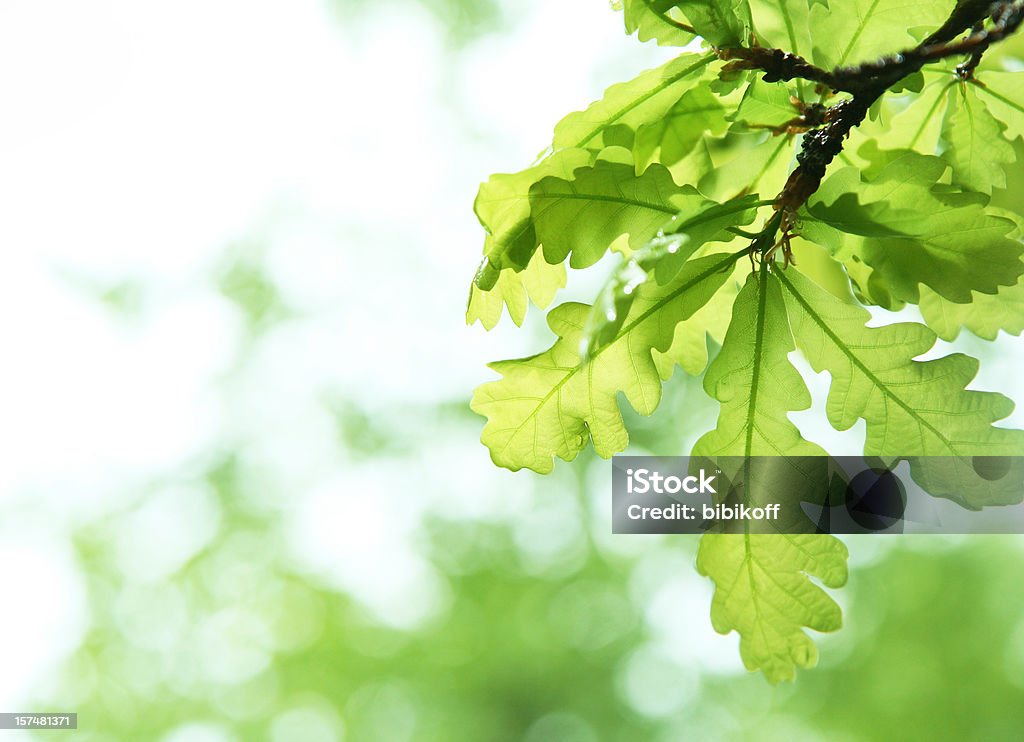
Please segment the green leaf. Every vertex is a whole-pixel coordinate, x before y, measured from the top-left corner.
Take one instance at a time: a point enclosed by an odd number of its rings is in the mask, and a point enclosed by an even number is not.
[[[686,261],[709,241],[730,241],[736,238],[729,228],[749,224],[754,218],[757,206],[765,205],[752,195],[721,204],[702,199],[698,207],[678,214],[659,236],[654,237],[641,249],[631,253],[614,272],[599,294],[585,327],[583,340],[584,356],[589,357],[616,337],[638,295],[638,289],[646,282],[656,277],[659,283],[669,283]]]
[[[524,271],[518,273],[512,268],[502,270],[494,286],[488,291],[481,290],[475,283],[471,285],[466,317],[467,325],[479,320],[486,330],[492,330],[499,322],[503,306],[507,306],[509,316],[516,325],[522,325],[530,300],[539,308],[544,309],[550,304],[558,290],[566,286],[566,270],[563,264],[551,265],[545,261],[542,253],[538,251]]]
[[[958,353],[935,360],[919,361],[912,360],[932,348],[937,336],[923,324],[899,323],[876,328],[865,326],[872,316],[865,309],[842,302],[793,270],[779,274],[794,333],[802,352],[816,371],[828,370],[832,380],[826,410],[831,425],[845,431],[861,418],[866,422],[865,456],[911,458],[911,471],[915,481],[933,495],[952,499],[969,507],[1020,502],[1024,461],[1014,460],[1015,475],[993,482],[979,476],[972,466],[973,456],[1020,456],[1024,451],[1024,431],[997,428],[992,424],[1010,414],[1014,404],[1001,394],[964,390],[978,371],[978,360]]]
[[[600,135],[611,126],[624,125],[636,131],[642,125],[658,120],[675,104],[686,91],[695,87],[705,73],[709,64],[717,57],[713,54],[682,54],[662,66],[642,73],[634,80],[609,87],[602,98],[583,111],[571,113],[555,126],[553,149],[592,147]]]
[[[1020,335],[1024,328],[1024,282],[1019,282],[1013,286],[1001,288],[997,294],[992,295],[975,293],[969,303],[957,303],[949,302],[925,287],[921,289],[920,311],[928,326],[944,340],[953,341],[964,327],[985,340],[994,340],[1000,330],[1012,335]]]
[[[763,671],[771,683],[793,678],[796,667],[811,667],[817,662],[817,649],[802,628],[833,631],[841,627],[841,611],[831,598],[808,578],[813,575],[830,587],[839,587],[846,582],[846,549],[840,541],[829,535],[707,534],[702,538],[698,555],[698,570],[717,584],[712,606],[712,623],[720,634],[735,630],[741,635],[740,650],[746,668]],[[720,351],[705,375],[705,390],[722,403],[717,428],[697,441],[692,456],[775,455],[790,457],[826,455],[820,447],[804,439],[788,417],[788,412],[805,409],[811,404],[806,386],[787,356],[795,348],[778,282],[765,268],[750,276],[735,302],[732,319]]]
[[[788,123],[799,115],[791,99],[792,94],[785,84],[767,83],[756,79],[748,88],[734,118],[752,128],[773,128]]]
[[[991,70],[980,70],[976,76],[976,82],[971,86],[984,101],[992,115],[1006,126],[1006,136],[1011,140],[1024,136],[1024,75],[1018,72]]]
[[[787,417],[787,412],[807,409],[812,402],[806,385],[787,355],[795,348],[786,313],[786,309],[776,279],[764,269],[750,276],[734,304],[732,321],[719,353],[706,372],[704,386],[707,393],[721,403],[717,427],[700,438],[693,449],[693,456],[753,455],[806,456],[825,455],[825,451],[802,437],[799,431]]]
[[[870,141],[880,150],[916,150],[925,154],[938,154],[938,147],[943,121],[943,109],[956,85],[953,79],[944,75],[925,86],[919,95],[910,96],[903,109],[879,122],[861,125],[858,139]]]
[[[705,87],[687,91],[666,114],[655,122],[641,127],[637,133],[635,150],[638,161],[644,164],[654,161],[656,154],[658,162],[670,167],[686,157],[705,136],[721,136],[727,128],[726,111],[719,98]]]
[[[632,164],[598,161],[594,166],[577,169],[571,179],[548,177],[535,184],[530,191],[531,215],[538,242],[542,244],[545,258],[549,263],[562,263],[571,253],[570,264],[573,268],[585,268],[600,260],[614,241],[627,234],[630,248],[638,249],[675,215],[682,211],[690,212],[698,209],[707,201],[694,188],[677,186],[666,167],[656,164],[636,176]]]
[[[813,51],[808,1],[804,0],[751,0],[751,6],[757,38],[762,46],[778,48],[810,59]],[[797,79],[795,83],[798,91],[802,93],[806,83]]]
[[[810,23],[815,41],[813,60],[815,64],[829,68],[839,66],[852,66],[871,61],[885,54],[900,51],[916,42],[914,30],[918,30],[917,36],[924,36],[920,31],[930,32],[941,26],[949,16],[954,4],[953,0],[843,0],[829,4],[828,9],[819,5],[812,9]]]
[[[1012,145],[1005,138],[1003,132],[1005,127],[991,114],[986,106],[978,97],[973,86],[959,85],[958,94],[950,95],[950,103],[943,128],[942,137],[949,147],[944,155],[952,168],[953,182],[973,190],[990,194],[994,188],[1003,188],[1006,184],[1005,167],[1014,163],[1015,155]]]
[[[735,276],[746,268],[742,263],[738,263],[732,275],[704,306],[699,309],[688,319],[676,324],[674,336],[669,349],[664,352],[654,349],[652,355],[662,379],[670,379],[677,365],[690,376],[699,376],[706,369],[709,358],[707,339],[711,338],[720,345],[727,331],[732,309],[739,287]]]
[[[761,670],[772,683],[794,679],[796,667],[812,668],[817,663],[818,649],[804,631],[804,627],[822,632],[837,631],[843,623],[840,608],[827,593],[811,581],[812,576],[831,588],[841,587],[847,580],[847,549],[841,541],[829,535],[707,534],[701,538],[697,559],[697,570],[716,583],[711,612],[712,626],[722,635],[734,630],[740,634],[740,654],[748,670]]]
[[[569,462],[592,440],[597,453],[606,458],[625,448],[628,438],[615,397],[620,391],[639,414],[650,415],[660,402],[662,379],[652,353],[669,351],[675,340],[676,325],[694,315],[726,282],[737,257],[718,254],[690,262],[673,283],[662,287],[652,282],[640,288],[626,322],[614,340],[583,363],[579,352],[583,327],[591,308],[581,303],[565,303],[550,311],[547,322],[559,338],[552,348],[536,356],[490,364],[504,378],[478,387],[471,403],[472,410],[488,418],[482,438],[495,464],[514,470],[529,468],[540,473],[551,472],[555,455]]]
[[[780,183],[784,183],[789,166],[795,154],[795,144],[788,136],[772,136],[764,132],[738,131],[736,127],[728,133],[723,143],[730,146],[723,152],[713,151],[714,166],[699,179],[698,188],[704,193],[717,199],[727,199],[743,193],[754,192],[776,191]]]
[[[553,271],[537,270],[525,276],[504,278],[497,297],[484,297],[481,293],[493,290],[505,270],[523,271],[530,262],[539,243],[530,216],[529,194],[531,186],[549,175],[569,179],[575,169],[593,163],[598,155],[593,149],[618,144],[623,133],[658,118],[678,101],[683,94],[697,84],[715,55],[683,54],[658,68],[643,73],[632,81],[610,87],[603,98],[584,111],[571,114],[556,126],[552,153],[532,167],[518,173],[493,175],[480,189],[474,207],[480,222],[487,233],[484,248],[484,258],[474,280],[467,319],[471,322],[480,319],[486,325],[496,323],[501,313],[501,304],[511,300],[513,304],[508,305],[510,316],[521,319],[525,312],[525,295],[546,296],[557,277]],[[532,283],[538,276],[541,280],[536,286]]]
[[[1014,284],[1024,268],[1020,261],[1021,244],[1007,236],[1015,227],[1011,220],[987,212],[983,195],[951,192],[937,183],[947,167],[941,159],[906,151],[879,153],[875,164],[860,173],[854,168],[841,169],[828,178],[806,207],[810,215],[845,234],[838,257],[851,268],[859,261],[871,267],[872,279],[883,284],[892,298],[917,304],[919,298],[918,284],[924,284],[953,302],[969,302],[972,291],[994,294],[1000,287]]]
[[[640,41],[656,40],[657,44],[663,46],[685,46],[693,40],[694,36],[676,16],[678,12],[674,7],[678,4],[673,0],[622,0],[625,25],[628,34],[637,33]]]
[[[995,294],[973,293],[971,301],[964,303],[954,303],[940,296],[926,287],[922,287],[919,308],[926,323],[941,339],[953,341],[964,327],[983,339],[995,340],[1000,330],[1012,335],[1019,335],[1024,329],[1024,282],[1018,280],[1013,286],[1003,287]],[[1019,241],[1024,234],[1024,218],[1003,209],[995,210],[991,211],[1014,221],[1016,227],[1008,236]]]
[[[731,241],[736,238],[731,228],[748,225],[756,218],[756,208],[772,205],[772,201],[759,200],[757,194],[748,194],[717,204],[709,200],[704,200],[697,209],[687,211],[681,210],[664,225],[659,234],[664,238],[665,250],[652,264],[658,282],[664,284],[673,278],[688,258],[706,243],[714,241]]]
[[[485,260],[481,265],[474,282],[479,289],[487,292],[494,287],[501,272],[508,267],[520,272],[529,264],[538,242],[530,214],[529,194],[531,186],[549,175],[570,178],[577,168],[591,164],[594,160],[594,154],[584,149],[569,149],[555,153],[531,168],[514,174],[496,174],[480,187],[474,206],[478,218],[487,233],[484,246]]]
[[[713,45],[720,48],[746,46],[749,40],[753,24],[748,0],[686,0],[677,3],[698,34]]]

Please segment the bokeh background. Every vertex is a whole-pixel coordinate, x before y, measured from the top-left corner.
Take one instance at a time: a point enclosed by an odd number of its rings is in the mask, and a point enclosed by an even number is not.
[[[466,407],[472,387],[491,377],[483,362],[546,348],[547,333],[535,313],[523,332],[504,322],[493,334],[465,326],[461,313],[483,236],[470,210],[477,184],[491,172],[521,169],[549,142],[553,122],[672,53],[625,37],[618,16],[602,0],[185,0],[173,4],[134,0],[4,0],[0,5],[0,204],[2,367],[0,409],[0,711],[78,711],[79,732],[0,732],[0,739],[157,740],[161,742],[518,741],[777,740],[952,739],[1018,739],[1024,727],[1024,542],[1017,537],[851,538],[851,585],[837,593],[848,624],[839,634],[820,638],[821,666],[778,688],[742,669],[735,640],[709,628],[710,585],[693,571],[695,542],[688,538],[610,536],[609,464],[587,455],[547,477],[496,470],[477,441],[482,424]],[[695,381],[678,374],[654,419],[633,419],[633,452],[682,453],[716,412]],[[987,358],[979,385],[1013,394],[1021,343],[1004,336],[997,348],[965,338],[960,345]],[[820,417],[819,407],[799,419],[810,430]],[[851,445],[858,430],[827,440]]]

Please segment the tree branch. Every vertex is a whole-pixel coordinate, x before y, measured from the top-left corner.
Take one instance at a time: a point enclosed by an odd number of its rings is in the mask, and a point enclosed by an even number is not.
[[[797,158],[798,166],[791,174],[777,200],[776,207],[790,215],[794,214],[818,188],[829,164],[842,150],[849,132],[864,120],[870,108],[889,88],[908,75],[918,71],[927,64],[950,56],[969,54],[977,59],[990,45],[1015,32],[1024,20],[1024,2],[978,2],[974,0],[961,0],[945,24],[915,48],[858,67],[836,69],[829,74],[838,89],[852,93],[852,97],[833,106],[826,113],[824,126],[805,135]],[[954,41],[957,36],[983,22],[989,17],[995,19],[993,28],[973,33],[960,41]]]

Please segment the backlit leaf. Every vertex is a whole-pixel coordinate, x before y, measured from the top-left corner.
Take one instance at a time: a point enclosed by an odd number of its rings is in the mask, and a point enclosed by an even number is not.
[[[817,576],[827,587],[840,587],[846,580],[846,548],[831,535],[739,534],[707,534],[701,539],[697,569],[717,584],[712,605],[712,624],[721,634],[734,630],[740,634],[740,652],[747,669],[763,671],[772,683],[793,678],[796,667],[811,667],[817,662],[817,649],[803,628],[832,632],[841,626],[841,612],[833,600],[809,579]],[[806,386],[787,356],[795,347],[780,289],[774,276],[765,269],[751,275],[734,303],[733,317],[719,353],[705,375],[705,390],[722,403],[717,428],[697,441],[692,456],[738,455],[821,456],[826,452],[803,437],[787,416],[789,412],[807,408],[811,402]],[[794,458],[780,460],[790,466]]]
[[[950,104],[943,128],[943,138],[947,144],[947,150],[944,155],[951,165],[954,182],[976,191],[991,194],[993,188],[1001,188],[1006,186],[1005,167],[1015,161],[1013,148],[1003,135],[1004,126],[989,111],[984,102],[980,100],[973,86],[959,86],[956,93],[950,95]]]
[[[681,212],[640,250],[632,252],[614,272],[599,294],[585,328],[583,341],[584,355],[589,356],[614,339],[627,317],[631,306],[638,296],[638,289],[651,279],[666,284],[676,275],[684,263],[709,241],[730,241],[736,238],[729,228],[749,224],[753,219],[758,205],[762,205],[755,196],[747,196],[722,204],[702,199],[700,203]]]
[[[704,87],[687,91],[672,108],[656,122],[645,125],[637,132],[636,153],[641,163],[650,163],[657,153],[657,161],[667,166],[673,165],[688,155],[703,138],[709,135],[718,136],[725,132],[728,125],[725,108],[720,98]]]
[[[842,2],[830,2],[828,8],[818,5],[812,9],[810,20],[814,41],[813,62],[827,68],[842,66],[854,66],[889,53],[895,53],[913,45],[921,33],[913,34],[914,29],[929,32],[939,27],[948,17],[955,4],[955,0],[842,0]]]
[[[722,634],[735,630],[740,634],[740,653],[746,669],[762,671],[772,683],[793,679],[796,667],[810,668],[817,664],[818,650],[803,628],[824,632],[837,631],[843,623],[840,608],[824,590],[812,582],[812,576],[829,588],[841,587],[847,580],[847,549],[841,541],[830,535],[798,534],[707,534],[701,538],[697,559],[697,571],[713,580],[716,586],[711,609],[712,626]]]
[[[809,214],[846,235],[837,257],[847,264],[858,261],[870,266],[877,281],[884,282],[894,299],[916,303],[919,297],[918,285],[923,283],[952,302],[970,301],[972,291],[994,293],[1002,286],[1012,285],[1024,269],[1020,261],[1021,244],[1007,236],[1015,228],[1011,220],[986,212],[984,198],[976,194],[952,192],[937,185],[947,166],[941,159],[902,151],[885,154],[875,166],[859,173],[853,168],[842,169],[830,176],[808,204]]]
[[[474,411],[489,418],[481,438],[496,465],[515,470],[526,467],[543,474],[552,471],[555,456],[571,462],[591,440],[597,453],[606,458],[624,449],[628,441],[616,398],[620,391],[639,414],[650,415],[660,402],[662,380],[651,352],[668,352],[674,341],[676,325],[705,305],[728,278],[736,257],[718,254],[690,262],[673,283],[662,287],[652,281],[642,287],[617,338],[584,363],[579,352],[583,327],[592,308],[580,303],[565,303],[550,311],[547,322],[559,338],[551,349],[530,358],[497,362],[489,366],[503,377],[478,388],[470,405]]]
[[[552,147],[556,150],[594,146],[596,139],[611,125],[624,125],[636,131],[641,125],[658,120],[677,102],[686,91],[696,86],[716,55],[710,54],[683,54],[658,68],[646,71],[631,81],[609,87],[602,98],[583,111],[571,113],[556,125]]]
[[[912,460],[912,476],[927,492],[975,507],[1021,502],[1024,460],[1015,459],[1016,475],[992,482],[978,475],[971,464],[974,456],[1020,457],[1024,452],[1024,431],[996,427],[992,424],[1010,414],[1014,404],[1001,394],[965,390],[978,371],[978,360],[959,353],[928,361],[913,360],[933,347],[937,336],[925,326],[914,323],[898,323],[876,328],[865,326],[872,316],[864,309],[841,301],[792,270],[779,275],[797,341],[804,355],[817,372],[828,370],[832,380],[827,406],[829,421],[839,430],[849,429],[859,418],[866,421],[865,455],[883,457],[936,457]]]
[[[716,47],[736,47],[748,45],[753,24],[748,0],[685,0],[677,3],[698,34]]]
[[[679,188],[666,168],[655,163],[640,175],[635,175],[632,164],[598,161],[594,166],[577,169],[571,179],[548,177],[535,184],[530,191],[531,215],[538,242],[542,244],[545,258],[549,263],[562,263],[571,253],[570,264],[573,268],[584,268],[596,263],[619,237],[627,235],[631,249],[638,249],[678,213],[697,211],[707,200],[691,187]]]
[[[630,34],[636,33],[640,41],[656,40],[659,45],[668,46],[684,46],[692,41],[694,37],[682,21],[674,0],[623,0],[622,4],[626,31]]]

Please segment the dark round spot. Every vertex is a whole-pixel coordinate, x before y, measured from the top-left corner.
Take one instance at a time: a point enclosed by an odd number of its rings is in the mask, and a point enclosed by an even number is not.
[[[982,478],[989,481],[996,481],[1003,478],[1009,473],[1012,462],[1011,457],[1003,456],[975,456],[972,460],[972,465],[976,473]]]
[[[901,521],[906,507],[906,493],[903,484],[894,473],[886,469],[865,469],[852,478],[846,489],[846,507],[852,519],[861,527],[873,531],[887,530]]]

